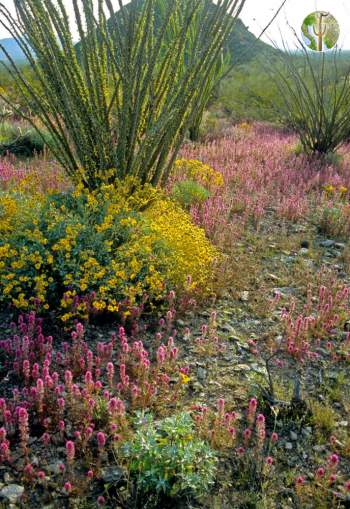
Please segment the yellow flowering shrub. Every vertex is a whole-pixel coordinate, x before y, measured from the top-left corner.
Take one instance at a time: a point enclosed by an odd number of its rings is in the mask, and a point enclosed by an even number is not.
[[[20,191],[11,193],[3,192],[0,191],[0,235],[6,234],[21,228],[26,221],[29,220],[38,208],[43,197],[34,193],[27,194]]]
[[[205,164],[198,160],[178,159],[175,163],[174,173],[189,180],[195,181],[201,184],[205,187],[209,189],[217,187],[222,187],[224,183],[222,174],[211,167],[209,165]]]
[[[205,287],[210,279],[213,261],[217,254],[200,228],[192,224],[189,215],[155,189],[148,185],[140,187],[134,179],[110,185],[104,185],[98,191],[90,192],[78,185],[74,192],[49,195],[33,204],[31,198],[25,199],[23,194],[11,192],[0,194],[0,305],[11,304],[22,310],[35,307],[48,310],[59,310],[62,321],[67,321],[74,317],[87,318],[90,313],[106,312],[117,313],[140,303],[146,294],[152,300],[162,299],[169,289],[184,286],[187,275],[192,277],[193,287]]]
[[[168,250],[168,261],[166,269],[166,277],[173,284],[178,287],[185,285],[187,275],[191,275],[193,289],[198,286],[203,288],[210,280],[213,262],[219,255],[218,251],[214,247],[208,240],[205,235],[204,230],[198,227],[193,224],[190,217],[179,205],[164,198],[156,200],[145,212],[145,216],[150,220],[150,229],[157,238],[162,239]]]

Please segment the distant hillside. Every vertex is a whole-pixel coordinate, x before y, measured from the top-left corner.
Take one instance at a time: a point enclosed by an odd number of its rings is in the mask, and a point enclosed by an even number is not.
[[[279,53],[279,50],[277,50],[273,47],[257,38],[254,34],[252,34],[240,19],[237,19],[232,32],[225,46],[231,55],[234,63],[245,63],[250,61],[263,54],[267,55],[271,55]]]
[[[233,63],[245,63],[256,58],[263,53],[273,54],[277,52],[273,47],[256,38],[248,29],[240,19],[237,19],[233,30],[226,44],[226,49],[231,55]],[[25,56],[15,40],[10,38],[5,39],[0,39],[0,43],[15,61],[25,61]],[[0,60],[7,60],[4,52],[0,49]],[[77,47],[78,54],[79,53],[80,45],[78,42]],[[212,4],[213,9],[217,8],[216,4]]]
[[[226,43],[225,48],[230,54],[233,63],[245,63],[255,59],[263,53],[272,56],[280,51],[258,39],[255,35],[251,33],[241,20],[237,18],[233,29]],[[211,9],[216,10],[218,6],[210,0],[202,0],[211,4]],[[131,0],[131,2],[124,7],[128,9],[135,1],[139,3],[141,9],[142,3],[138,0]],[[156,13],[156,24],[160,22],[160,14],[158,10]],[[80,52],[80,42],[76,46],[78,56]],[[114,22],[110,18],[109,23]]]
[[[0,39],[0,45],[2,45],[9,54],[13,60],[17,61],[18,62],[27,60],[26,59],[24,54],[22,51],[15,40],[11,38],[8,38],[4,39]],[[6,60],[7,58],[5,54],[1,48],[0,49],[0,60]]]

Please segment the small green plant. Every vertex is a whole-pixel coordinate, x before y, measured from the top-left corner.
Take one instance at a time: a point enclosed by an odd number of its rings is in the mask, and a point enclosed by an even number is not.
[[[200,204],[206,201],[210,196],[210,192],[198,183],[192,180],[185,180],[175,184],[173,188],[171,193],[173,198],[181,204],[184,208],[188,208],[192,205]]]
[[[348,189],[342,185],[338,188],[332,185],[328,185],[324,187],[325,195],[325,201],[321,202],[316,215],[317,224],[319,229],[323,234],[337,238],[342,238],[347,239],[350,231],[350,206],[348,200]]]
[[[208,443],[196,436],[193,421],[189,413],[184,412],[165,419],[156,423],[151,415],[146,416],[138,415],[136,424],[137,430],[132,441],[125,444],[124,453],[129,462],[129,469],[138,486],[143,492],[163,494],[169,496],[177,496],[181,494],[188,493],[198,497],[205,494],[214,482],[216,470],[217,459],[215,454]]]
[[[332,407],[327,404],[321,403],[317,401],[310,401],[310,407],[312,414],[312,422],[319,431],[323,434],[330,434],[334,430],[336,422],[336,415]]]

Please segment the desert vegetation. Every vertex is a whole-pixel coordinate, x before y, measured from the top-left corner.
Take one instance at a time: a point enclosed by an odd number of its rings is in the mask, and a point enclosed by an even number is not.
[[[0,18],[28,61],[18,63],[4,44],[5,61],[0,77],[0,508],[186,508],[345,509],[350,503],[350,246],[349,56],[336,50],[330,54],[291,53],[253,41],[238,18],[245,1],[223,0],[216,5],[206,0],[139,0],[115,6],[110,0],[72,2],[80,41],[75,38],[63,1],[16,0],[16,17],[0,2]],[[240,56],[230,52],[241,41]]]

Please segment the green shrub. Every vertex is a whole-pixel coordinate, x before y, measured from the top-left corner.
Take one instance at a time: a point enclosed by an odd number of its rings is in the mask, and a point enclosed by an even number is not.
[[[189,208],[195,204],[200,204],[207,200],[210,196],[210,192],[201,185],[196,182],[192,180],[185,180],[175,184],[171,192],[172,197],[176,200],[185,208]]]
[[[154,492],[172,496],[177,496],[187,492],[197,496],[206,495],[215,478],[217,458],[214,452],[206,442],[196,437],[193,420],[188,413],[182,413],[156,423],[151,416],[140,417],[133,440],[124,446],[124,453],[129,463],[129,468],[140,489],[145,492]]]

